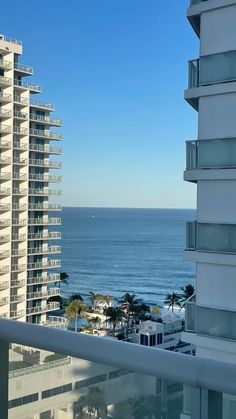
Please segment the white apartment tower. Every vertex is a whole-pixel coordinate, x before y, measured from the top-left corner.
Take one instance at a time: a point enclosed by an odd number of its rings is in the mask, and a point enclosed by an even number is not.
[[[54,160],[52,156],[61,154],[61,148],[50,144],[63,138],[60,133],[50,131],[50,127],[58,127],[62,125],[61,120],[51,117],[51,112],[55,110],[52,104],[34,100],[35,94],[41,93],[41,86],[25,80],[34,73],[32,67],[20,63],[19,59],[22,54],[22,45],[19,41],[0,35],[0,231],[0,316],[29,322],[42,323],[46,322],[47,313],[59,308],[56,302],[47,302],[50,296],[59,295],[59,286],[60,276],[59,272],[55,273],[50,268],[60,268],[60,261],[52,257],[60,251],[60,246],[55,245],[54,239],[60,239],[60,232],[54,231],[52,226],[61,224],[60,218],[50,217],[50,211],[57,211],[61,209],[60,205],[50,202],[50,197],[61,194],[59,190],[49,189],[49,183],[59,183],[61,178],[50,171],[61,167],[61,163]]]
[[[195,344],[197,356],[228,362],[236,363],[236,205],[236,0],[191,0],[187,13],[189,21],[200,40],[200,58],[189,62],[189,84],[185,94],[185,98],[193,108],[198,111],[198,136],[196,141],[187,141],[187,167],[184,175],[185,181],[197,183],[197,218],[195,222],[187,224],[187,246],[184,259],[196,262],[196,294],[195,301],[190,302],[186,307],[186,331],[182,340]]]

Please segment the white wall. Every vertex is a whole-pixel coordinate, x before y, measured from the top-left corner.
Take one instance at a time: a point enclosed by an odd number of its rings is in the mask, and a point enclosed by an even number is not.
[[[203,181],[198,181],[197,196],[197,204],[198,212],[197,217],[198,221],[206,221],[226,223],[236,223],[236,180],[205,180]]]
[[[236,49],[236,32],[235,28],[236,16],[236,4],[234,6],[216,9],[202,14],[201,19],[201,41],[200,54],[203,55],[213,54],[218,52],[222,52]]]
[[[227,138],[231,137],[235,138],[236,132],[236,93],[231,93],[227,94],[224,94],[201,97],[199,100],[199,127],[198,138],[201,139]]]
[[[196,298],[197,305],[206,305],[209,307],[227,308],[236,311],[236,266],[212,264],[204,263],[198,263],[196,269],[196,287],[197,291]]]

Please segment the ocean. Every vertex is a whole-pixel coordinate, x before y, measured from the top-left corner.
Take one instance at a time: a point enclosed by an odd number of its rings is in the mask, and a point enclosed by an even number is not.
[[[166,294],[174,291],[179,292],[181,287],[189,283],[194,283],[195,267],[193,263],[183,261],[183,253],[185,246],[185,222],[195,219],[195,210],[163,209],[132,209],[110,208],[74,208],[64,207],[62,213],[62,266],[61,271],[69,273],[69,286],[62,285],[62,295],[67,296],[73,293],[79,293],[86,299],[90,291],[98,293],[111,295],[117,302],[125,292],[134,293],[146,303],[151,305],[156,304],[162,307]]]

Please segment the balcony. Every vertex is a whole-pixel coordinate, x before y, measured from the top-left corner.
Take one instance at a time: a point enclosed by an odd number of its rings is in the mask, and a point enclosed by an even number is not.
[[[0,289],[1,291],[9,288],[9,282],[7,281],[3,282],[0,282]]]
[[[44,298],[48,298],[52,296],[60,295],[60,288],[49,288],[44,291],[40,291],[36,292],[27,293],[27,300],[39,299]]]
[[[0,188],[0,196],[6,195],[5,196],[12,194],[11,193],[11,189],[9,188]]]
[[[57,316],[48,316],[46,323],[42,324],[45,326],[62,329],[67,329],[68,324],[68,320],[66,318]]]
[[[12,295],[10,298],[10,302],[13,303],[21,303],[21,302],[25,301],[25,295]]]
[[[54,240],[61,239],[61,233],[59,232],[52,232],[48,233],[29,233],[28,236],[28,240],[47,240],[49,239]]]
[[[41,93],[42,91],[41,86],[37,84],[33,83],[29,83],[21,80],[19,79],[15,79],[14,82],[14,87],[16,87],[24,90],[28,90],[28,89],[33,93]]]
[[[12,237],[12,241],[23,241],[27,240],[27,238],[26,234],[13,234]]]
[[[31,166],[35,166],[55,169],[60,169],[62,167],[62,163],[61,162],[53,161],[49,161],[41,159],[29,159],[29,163]]]
[[[10,220],[8,219],[0,219],[0,228],[9,226],[10,224]]]
[[[0,101],[6,103],[7,103],[11,102],[12,98],[11,94],[7,94],[2,92],[0,92]]]
[[[11,142],[8,141],[3,139],[0,139],[0,149],[10,149],[11,147]]]
[[[49,131],[50,130],[42,130],[31,128],[30,129],[30,135],[35,137],[51,139],[56,140],[62,140],[62,134]]]
[[[0,156],[0,164],[3,165],[7,165],[11,164],[11,159],[10,157]]]
[[[0,243],[3,243],[11,241],[10,240],[10,235],[6,234],[2,234],[1,236],[0,234]]]
[[[13,218],[12,221],[12,225],[15,226],[24,226],[26,225],[26,221],[25,219]]]
[[[43,182],[52,183],[57,183],[61,182],[62,178],[61,176],[57,176],[44,174],[38,174],[30,173],[29,176],[29,180],[34,181],[34,180]]]
[[[0,306],[2,306],[8,304],[8,297],[0,297]]]
[[[4,120],[5,119],[11,118],[12,113],[10,112],[12,111],[8,110],[0,108],[0,119]]]
[[[33,75],[33,68],[30,66],[25,65],[15,62],[14,65],[14,70],[16,70],[18,72],[23,73],[27,75]]]
[[[190,0],[190,7],[198,4],[202,2],[203,1],[208,1],[206,0]]]
[[[13,180],[16,180],[23,181],[27,180],[27,176],[26,174],[22,174],[15,172],[13,172]]]
[[[9,272],[9,266],[2,266],[4,267],[0,267],[0,274],[5,274]]]
[[[12,205],[12,209],[18,211],[26,211],[27,209],[27,204],[19,204],[13,203]]]
[[[3,69],[10,70],[12,67],[12,65],[10,61],[5,61],[7,60],[0,59],[0,68]]]
[[[236,254],[236,224],[227,224],[207,223],[187,222],[186,246],[186,250],[196,251],[201,252],[218,253],[227,254]]]
[[[19,279],[21,280],[17,279],[12,279],[11,282],[11,287],[24,287],[25,285],[25,280],[23,279]]]
[[[28,130],[25,128],[23,128],[18,126],[14,126],[13,129],[13,133],[17,135],[24,136],[26,136],[28,134]]]
[[[11,132],[11,126],[9,126],[4,124],[0,124],[0,133],[3,134],[10,134]]]
[[[61,205],[59,204],[41,204],[37,203],[39,204],[29,204],[28,207],[29,210],[46,211],[50,210],[57,211],[61,211],[62,209]]]
[[[0,212],[2,212],[9,211],[11,207],[10,204],[8,204],[0,203]]]
[[[50,190],[38,189],[30,188],[29,191],[29,195],[39,195],[44,196],[55,195],[53,196],[57,195],[61,195],[61,190]]]
[[[46,254],[52,254],[61,253],[61,246],[50,246],[46,247],[40,246],[41,247],[29,248],[28,251],[28,255]]]
[[[14,118],[21,120],[27,120],[28,116],[28,114],[23,112],[17,111],[15,109],[14,114]]]
[[[123,342],[50,328],[29,323],[0,319],[0,332],[2,340],[1,351],[1,358],[7,361],[1,375],[3,386],[0,418],[8,418],[8,408],[12,417],[29,417],[29,412],[42,416],[43,410],[47,410],[45,418],[50,410],[51,418],[92,417],[90,405],[95,406],[93,417],[130,419],[135,418],[145,419],[150,418],[187,419],[191,418],[212,419],[234,419],[236,365],[199,357],[185,356],[181,354]],[[53,362],[52,368],[45,363],[18,370],[9,375],[8,367],[12,349],[8,351],[11,343],[15,346],[23,345],[31,348],[35,348],[35,352],[46,351],[56,354],[64,354],[66,357]],[[34,313],[41,309],[45,312],[46,306],[28,308]],[[14,392],[18,380],[23,383],[17,391],[17,400]],[[232,414],[221,415],[221,411]],[[68,356],[74,357],[68,363]]]
[[[56,302],[51,302],[46,305],[38,306],[27,308],[26,313],[26,315],[30,315],[40,313],[42,312],[55,311],[60,309],[60,303]]]
[[[28,224],[31,225],[61,225],[61,218],[49,217],[51,218],[45,219],[41,217],[37,217],[39,218],[29,218],[28,220]]]
[[[54,111],[55,109],[55,108],[53,104],[45,102],[32,99],[30,99],[30,106],[34,108],[47,109],[45,110]]]
[[[10,251],[6,250],[8,251],[0,251],[0,259],[4,259],[9,257],[10,255]]]
[[[12,84],[12,79],[8,77],[2,76],[0,76],[0,86],[11,86]]]
[[[22,257],[26,255],[26,250],[24,249],[12,249],[11,256],[14,257]]]
[[[8,42],[9,43],[13,43],[17,45],[22,46],[22,42],[13,38],[6,36],[1,34],[0,37],[0,41]]]
[[[47,125],[56,126],[62,126],[62,121],[61,119],[53,118],[49,116],[45,115],[38,115],[35,113],[31,113],[30,116],[30,121],[44,123]]]
[[[61,261],[59,260],[49,260],[46,262],[40,262],[28,263],[27,270],[39,269],[57,268],[61,266]]]
[[[29,277],[27,280],[27,284],[29,285],[42,284],[53,283],[60,282],[60,274],[56,273],[52,273],[54,274],[47,274],[47,276],[45,277],[38,277],[40,276],[33,277]]]
[[[25,189],[13,188],[12,193],[14,195],[20,195],[22,196],[27,195],[27,189]]]
[[[25,316],[25,311],[23,310],[14,310],[10,312],[10,316],[13,320],[14,319],[20,318]]]
[[[32,151],[40,152],[50,154],[61,154],[62,152],[62,148],[49,146],[45,145],[45,146],[38,144],[30,144],[29,148],[31,152]]]
[[[21,95],[14,95],[14,102],[18,104],[18,105],[27,106],[28,104],[28,99],[20,96]]]
[[[27,159],[17,157],[13,157],[13,164],[15,164],[23,166],[27,165]]]
[[[21,151],[26,151],[28,148],[27,144],[23,143],[22,143],[19,141],[14,140],[13,143],[13,148]],[[27,163],[27,160],[26,161]]]
[[[26,270],[26,265],[22,264],[13,264],[11,267],[11,271],[14,272],[22,272]]]

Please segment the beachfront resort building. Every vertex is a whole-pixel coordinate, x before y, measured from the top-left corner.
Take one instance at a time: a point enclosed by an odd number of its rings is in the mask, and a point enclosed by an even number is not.
[[[186,307],[186,332],[183,337],[184,341],[196,344],[196,355],[226,362],[236,363],[236,302],[235,298],[236,282],[236,126],[236,0],[210,0],[206,1],[192,0],[187,11],[187,16],[192,27],[200,41],[200,57],[189,62],[189,81],[188,88],[185,93],[185,98],[198,113],[198,135],[196,140],[187,141],[187,166],[184,175],[185,180],[197,184],[197,216],[196,221],[187,224],[187,246],[184,259],[196,262],[196,296]]]
[[[51,189],[48,185],[60,183],[61,177],[54,173],[55,169],[60,169],[61,163],[54,158],[61,154],[61,148],[52,144],[62,139],[62,134],[50,130],[51,127],[60,127],[63,121],[50,116],[55,106],[34,98],[42,91],[40,85],[29,81],[29,76],[33,75],[33,70],[31,66],[22,64],[20,60],[22,53],[22,42],[0,35],[0,231],[0,317],[10,318],[33,323],[46,323],[47,314],[59,308],[58,302],[48,302],[48,298],[59,294],[59,289],[60,273],[53,273],[53,268],[60,268],[60,261],[53,256],[60,252],[60,246],[56,245],[54,241],[60,238],[60,231],[54,231],[53,226],[61,225],[61,219],[50,214],[61,209],[54,199],[62,192],[57,189]]]

